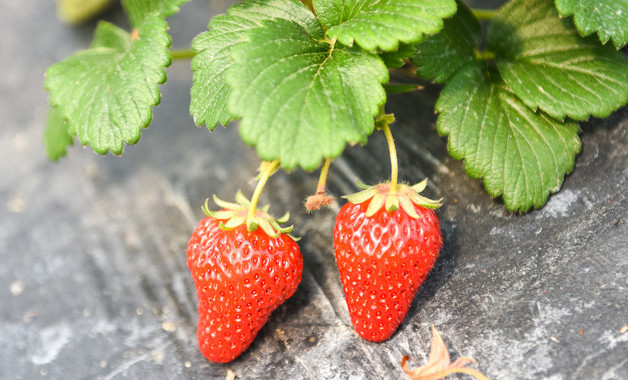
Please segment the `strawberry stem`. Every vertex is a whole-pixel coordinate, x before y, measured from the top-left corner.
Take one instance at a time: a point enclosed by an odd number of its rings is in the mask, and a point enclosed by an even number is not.
[[[170,49],[171,58],[174,60],[189,59],[193,58],[193,57],[198,53],[190,48],[186,49]]]
[[[397,193],[398,173],[398,164],[396,148],[392,134],[388,125],[388,123],[384,123],[382,128],[387,140],[388,145],[390,154],[391,168],[390,193],[395,194]]]
[[[326,184],[330,166],[331,164],[332,159],[328,158],[326,158],[322,166],[317,187],[316,194],[325,194],[326,190]]]
[[[263,161],[260,167],[260,174],[258,177],[258,181],[248,209],[248,213],[246,222],[248,231],[253,233],[257,228],[257,224],[255,221],[257,206],[259,199],[264,188],[270,176],[278,170],[280,166],[280,161],[277,159],[273,161]]]
[[[497,10],[493,9],[472,9],[472,12],[475,17],[480,21],[492,21],[497,15]]]

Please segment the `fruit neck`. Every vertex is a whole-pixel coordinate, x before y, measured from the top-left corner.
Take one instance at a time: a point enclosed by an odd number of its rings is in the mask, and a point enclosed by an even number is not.
[[[262,192],[270,176],[276,172],[280,167],[280,162],[278,159],[273,161],[263,161],[260,167],[260,173],[258,177],[258,182],[251,200],[248,210],[247,218],[246,222],[248,231],[252,232],[256,230],[258,225],[256,221],[256,217],[257,205]]]

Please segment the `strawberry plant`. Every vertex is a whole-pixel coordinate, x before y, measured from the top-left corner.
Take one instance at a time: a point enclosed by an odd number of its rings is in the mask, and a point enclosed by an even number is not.
[[[237,121],[242,140],[256,149],[262,163],[258,186],[250,202],[238,194],[238,205],[219,201],[222,211],[208,212],[191,239],[187,255],[199,296],[199,343],[210,360],[229,361],[246,349],[272,311],[293,293],[300,279],[300,254],[293,239],[265,209],[257,210],[257,201],[268,178],[276,169],[313,171],[321,167],[319,186],[307,205],[311,210],[331,202],[324,189],[329,166],[348,144],[365,144],[376,128],[384,131],[391,147],[391,183],[376,185],[352,196],[337,218],[336,253],[346,291],[354,279],[342,270],[344,257],[359,253],[349,244],[359,228],[351,218],[375,218],[379,224],[363,228],[411,231],[407,240],[398,242],[401,249],[425,254],[404,264],[420,262],[421,270],[409,280],[402,271],[385,280],[387,285],[404,282],[403,303],[384,306],[384,318],[394,321],[377,334],[358,322],[355,329],[368,339],[380,341],[390,336],[404,317],[416,290],[433,264],[441,244],[438,220],[431,209],[439,204],[419,195],[424,185],[407,186],[396,182],[396,158],[389,125],[395,118],[384,113],[388,92],[416,91],[419,80],[432,81],[443,86],[435,104],[438,134],[447,137],[450,156],[463,160],[469,177],[482,179],[488,195],[501,198],[508,209],[517,213],[544,206],[550,194],[559,191],[565,175],[571,172],[581,147],[579,123],[592,117],[604,118],[628,103],[628,63],[620,50],[628,41],[628,2],[613,0],[510,0],[497,10],[472,10],[459,0],[249,0],[231,6],[226,14],[212,18],[206,31],[193,39],[190,50],[172,50],[167,21],[187,0],[121,0],[132,29],[127,31],[107,21],[98,23],[91,46],[48,68],[44,84],[51,107],[43,137],[50,158],[57,161],[76,140],[100,154],[122,154],[125,146],[136,144],[152,117],[152,109],[160,103],[160,86],[166,82],[166,70],[173,59],[191,59],[193,78],[189,111],[195,123],[211,130]],[[227,281],[213,271],[216,265],[241,265],[257,258],[259,268],[263,254],[239,251],[255,244],[283,247],[268,257],[290,250],[294,264],[286,269],[285,290],[268,298],[252,319],[242,305],[233,302],[233,319],[224,319],[210,304],[228,292]],[[239,337],[226,343],[225,336],[207,335],[203,326],[221,324],[222,331]],[[391,83],[391,71],[411,73],[416,83]],[[247,319],[247,332],[233,324]],[[243,270],[220,268],[224,276]],[[429,249],[418,239],[425,235]],[[377,266],[370,270],[395,272]],[[346,295],[350,310],[354,300]]]

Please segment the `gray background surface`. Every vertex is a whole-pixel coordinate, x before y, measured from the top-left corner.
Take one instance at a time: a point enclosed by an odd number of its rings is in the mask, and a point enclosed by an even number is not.
[[[333,256],[331,231],[341,199],[330,209],[308,215],[301,206],[304,198],[316,188],[317,173],[281,172],[271,178],[262,198],[276,216],[290,210],[305,262],[303,281],[295,295],[275,312],[248,351],[231,364],[217,365],[206,361],[196,349],[196,308],[195,291],[184,260],[187,241],[202,213],[199,206],[213,193],[229,201],[240,187],[250,197],[258,162],[255,152],[239,139],[236,123],[211,133],[194,125],[187,111],[192,77],[188,61],[177,61],[169,69],[161,105],[154,110],[154,119],[137,146],[127,147],[122,157],[101,156],[75,145],[60,163],[48,163],[41,140],[48,105],[42,82],[47,66],[90,44],[94,23],[72,28],[57,21],[53,2],[0,0],[0,49],[2,60],[0,71],[0,319],[0,379],[222,379],[230,369],[242,379],[403,379],[399,360],[408,354],[421,363],[427,359],[432,323],[439,329],[453,357],[469,356],[478,361],[477,368],[493,379],[628,379],[628,334],[619,332],[628,324],[628,148],[628,107],[607,118],[582,124],[583,147],[574,172],[543,209],[519,216],[507,212],[500,200],[490,199],[480,181],[467,178],[462,163],[448,157],[445,140],[436,134],[433,108],[439,89],[429,85],[425,91],[390,97],[388,108],[399,119],[392,130],[398,141],[401,179],[412,183],[429,176],[427,195],[446,200],[439,212],[445,243],[437,264],[421,288],[406,319],[392,339],[382,344],[365,343],[352,330]],[[386,179],[390,168],[384,138],[376,132],[365,147],[351,147],[331,168],[329,190],[338,195],[355,192],[355,179],[371,184]],[[187,47],[194,36],[206,29],[210,15],[223,12],[231,2],[197,0],[186,5],[170,21],[175,47]],[[123,24],[124,16],[116,7],[104,17]]]

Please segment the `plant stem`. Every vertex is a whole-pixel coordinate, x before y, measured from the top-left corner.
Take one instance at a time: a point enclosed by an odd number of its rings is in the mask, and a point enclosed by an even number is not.
[[[253,222],[255,217],[258,202],[264,187],[268,180],[270,176],[276,172],[280,168],[280,163],[279,159],[272,161],[263,161],[260,167],[260,173],[258,181],[253,195],[249,206],[247,218],[247,228],[249,232],[253,232],[257,228],[257,224]]]
[[[406,65],[400,68],[390,68],[389,71],[392,75],[393,74],[409,78],[412,78],[416,79],[417,75],[416,73],[417,67],[411,63],[407,63]]]
[[[317,187],[316,194],[322,194],[324,195],[326,191],[326,184],[330,166],[332,159],[326,158],[321,169],[321,171]]]
[[[191,49],[171,49],[170,52],[171,56],[173,60],[186,59],[190,59],[194,57],[197,53],[197,52]]]
[[[496,17],[497,11],[498,10],[490,9],[472,9],[472,12],[477,19],[481,21],[491,21]]]
[[[388,123],[385,123],[382,129],[383,129],[388,145],[390,154],[391,168],[390,193],[396,194],[397,190],[398,174],[398,165],[397,154],[395,145],[393,137],[389,127]]]
[[[315,13],[315,11],[312,0],[301,0],[301,4],[302,3],[313,13]]]
[[[386,92],[391,94],[396,93],[405,93],[423,89],[424,87],[420,85],[416,84],[386,84],[383,86]]]
[[[476,59],[484,61],[488,61],[493,60],[496,58],[496,54],[494,52],[490,51],[483,51],[475,50],[475,55]]]

